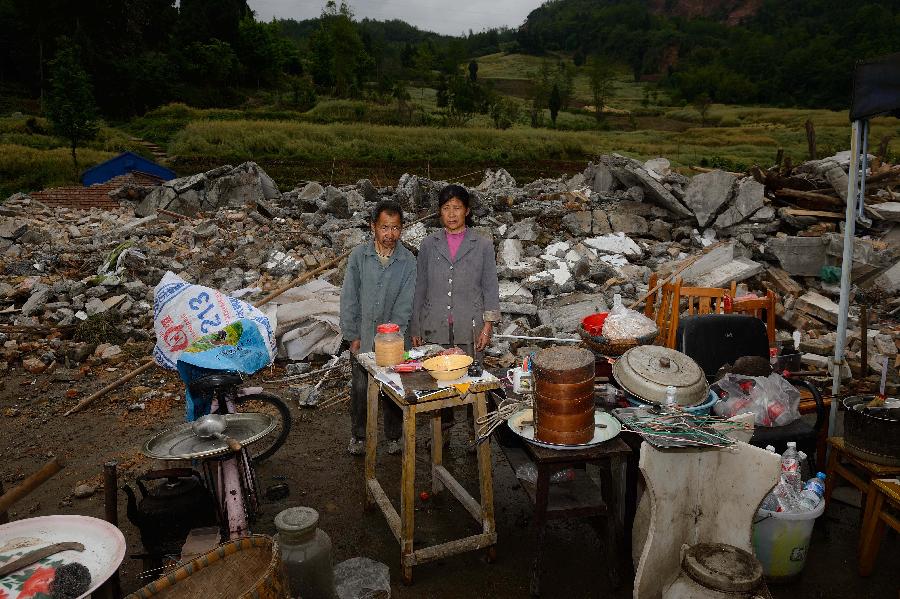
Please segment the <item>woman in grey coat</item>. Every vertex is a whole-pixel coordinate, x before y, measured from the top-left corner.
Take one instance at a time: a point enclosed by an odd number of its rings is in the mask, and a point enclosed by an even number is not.
[[[499,289],[494,248],[491,240],[475,234],[467,225],[471,223],[470,195],[464,187],[457,185],[448,185],[439,194],[440,219],[443,229],[427,236],[421,244],[417,260],[416,286],[410,329],[414,344],[435,343],[447,346],[457,345],[471,355],[473,345],[476,352],[481,352],[490,342],[494,324],[500,320]],[[452,413],[448,410],[443,413],[445,426],[452,424]]]

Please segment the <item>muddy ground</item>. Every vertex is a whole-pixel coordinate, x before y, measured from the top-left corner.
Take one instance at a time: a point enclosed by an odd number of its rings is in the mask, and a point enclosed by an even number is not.
[[[394,598],[527,597],[533,547],[529,525],[531,506],[497,445],[493,445],[494,486],[498,536],[498,560],[488,565],[483,552],[471,553],[415,568],[413,586],[405,587],[400,580],[399,549],[380,512],[364,512],[363,460],[346,454],[350,418],[345,403],[325,409],[300,409],[293,404],[293,430],[286,445],[258,470],[262,489],[286,481],[290,488],[289,498],[263,502],[264,512],[253,530],[271,534],[273,516],[286,507],[304,505],[316,508],[321,514],[320,527],[332,537],[334,562],[361,555],[386,563],[390,568]],[[51,456],[65,456],[68,467],[16,505],[10,514],[11,519],[53,514],[103,515],[103,489],[86,499],[73,498],[73,489],[80,483],[101,484],[101,465],[110,459],[120,462],[123,483],[154,465],[138,451],[143,442],[156,432],[183,421],[184,405],[177,376],[157,368],[137,378],[80,413],[64,418],[63,413],[79,399],[128,372],[132,365],[120,365],[114,372],[98,365],[82,380],[73,381],[57,374],[35,376],[7,374],[0,390],[0,475],[7,489],[38,468]],[[874,577],[864,579],[857,577],[855,556],[859,510],[835,501],[817,525],[802,579],[786,586],[771,586],[775,598],[896,597],[900,582],[895,565],[900,557],[900,541],[891,531],[885,538]],[[583,521],[550,522],[544,548],[543,597],[630,597],[630,575],[618,589],[611,588],[606,572],[606,558],[593,528]],[[417,503],[416,545],[424,546],[475,532],[474,522],[453,498],[441,497]],[[477,471],[473,457],[464,451],[464,428],[457,426],[445,464],[477,498]],[[398,503],[400,458],[382,453],[378,472],[389,495]],[[119,494],[120,526],[127,540],[129,554],[142,551],[136,528],[125,518],[125,495]],[[141,587],[141,560],[125,558],[121,572],[125,592]],[[424,430],[419,433],[418,490],[430,488]],[[147,402],[142,410],[129,411],[138,387],[161,390],[171,394]],[[282,376],[278,369],[257,374],[255,384]],[[267,390],[287,396],[289,390],[268,383]]]

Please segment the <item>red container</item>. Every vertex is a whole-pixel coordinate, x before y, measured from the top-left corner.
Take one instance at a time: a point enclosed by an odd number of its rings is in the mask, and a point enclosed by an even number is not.
[[[602,336],[602,327],[608,315],[608,312],[604,312],[600,313],[596,313],[588,316],[583,319],[581,324],[583,329],[590,335],[597,337]]]

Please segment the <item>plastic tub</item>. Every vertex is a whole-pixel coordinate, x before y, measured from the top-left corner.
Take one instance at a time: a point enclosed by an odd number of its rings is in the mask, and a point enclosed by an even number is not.
[[[815,520],[824,512],[825,504],[824,500],[813,510],[808,512],[788,513],[759,509],[753,527],[753,540],[754,553],[762,565],[764,574],[771,582],[788,581],[798,576],[803,569]]]
[[[702,404],[682,409],[688,413],[698,415],[708,415],[715,404],[719,399],[714,391],[710,390],[708,400]],[[629,404],[635,407],[640,407],[650,405],[637,399],[633,396],[626,393],[626,397]]]

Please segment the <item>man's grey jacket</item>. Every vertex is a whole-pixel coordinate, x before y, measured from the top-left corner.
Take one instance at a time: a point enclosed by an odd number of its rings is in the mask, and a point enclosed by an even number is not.
[[[340,325],[343,338],[349,341],[361,339],[360,352],[370,352],[374,350],[375,329],[379,324],[390,323],[398,324],[405,339],[409,340],[408,327],[412,312],[412,304],[416,283],[416,258],[399,240],[386,266],[383,266],[375,250],[374,241],[370,240],[353,250],[349,258],[340,298]]]

